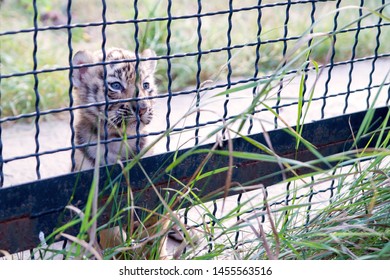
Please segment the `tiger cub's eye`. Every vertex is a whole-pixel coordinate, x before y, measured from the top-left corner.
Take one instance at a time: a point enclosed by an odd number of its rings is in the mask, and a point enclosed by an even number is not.
[[[143,89],[148,90],[150,88],[150,84],[148,82],[144,82],[143,85]]]
[[[123,89],[123,85],[122,87],[121,83],[117,82],[111,82],[113,83],[109,83],[109,86],[111,90],[116,91],[122,91]]]

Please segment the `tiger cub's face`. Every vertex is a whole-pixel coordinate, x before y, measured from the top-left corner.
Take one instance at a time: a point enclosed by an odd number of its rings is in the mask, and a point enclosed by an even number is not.
[[[157,91],[154,79],[154,74],[156,66],[156,60],[149,60],[147,61],[140,61],[138,67],[138,78],[136,74],[136,62],[126,62],[106,64],[106,84],[104,80],[104,70],[103,66],[84,67],[74,69],[72,79],[76,92],[76,100],[79,105],[86,104],[99,103],[104,104],[99,106],[90,106],[86,109],[82,109],[82,118],[87,119],[91,122],[96,122],[99,116],[101,120],[105,116],[106,102],[105,92],[109,103],[107,108],[108,124],[109,130],[120,130],[124,124],[127,128],[136,126],[138,120],[140,120],[142,126],[149,124],[153,116],[153,99],[146,98],[156,95]],[[101,51],[93,53],[86,51],[78,51],[73,58],[73,65],[78,66],[84,64],[90,64],[102,62],[103,56]],[[121,60],[135,60],[136,56],[133,52],[126,50],[115,48],[106,51],[106,62]],[[146,58],[155,56],[154,51],[148,49],[140,54],[140,58]]]

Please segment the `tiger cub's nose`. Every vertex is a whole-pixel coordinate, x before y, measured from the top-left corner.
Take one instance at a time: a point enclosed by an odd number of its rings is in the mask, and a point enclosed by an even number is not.
[[[133,108],[134,112],[137,112],[137,106],[138,108],[138,114],[141,116],[145,114],[147,110],[147,104],[144,102],[139,102],[135,104],[133,104]]]

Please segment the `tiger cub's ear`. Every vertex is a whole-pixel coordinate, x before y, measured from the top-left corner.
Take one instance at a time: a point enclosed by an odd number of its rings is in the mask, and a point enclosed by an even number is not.
[[[145,65],[148,72],[149,73],[153,74],[154,73],[156,68],[157,62],[156,60],[146,60],[148,61],[143,61],[142,64]],[[156,54],[153,50],[149,49],[145,49],[141,54],[141,57],[144,58],[152,58],[156,56]]]
[[[87,79],[87,77],[92,70],[91,67],[82,67],[80,68],[74,68],[73,71],[72,77],[73,85],[76,87],[80,87]],[[84,50],[80,51],[78,51],[74,56],[72,62],[73,66],[78,66],[84,64],[89,64],[94,63],[94,58],[92,53],[88,51]]]

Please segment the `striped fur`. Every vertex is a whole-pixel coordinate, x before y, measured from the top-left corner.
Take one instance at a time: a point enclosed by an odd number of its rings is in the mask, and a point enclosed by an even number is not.
[[[150,123],[153,117],[153,99],[146,99],[157,94],[157,90],[154,79],[154,73],[156,65],[156,60],[140,61],[138,68],[138,78],[135,70],[136,62],[126,62],[114,63],[119,60],[133,60],[137,57],[133,52],[117,48],[106,50],[106,62],[115,62],[106,66],[106,84],[104,80],[104,69],[103,65],[84,67],[82,65],[102,62],[103,55],[101,51],[93,53],[86,51],[80,51],[73,57],[73,66],[80,66],[73,70],[73,81],[76,105],[90,105],[96,103],[100,104],[77,110],[75,131],[77,145],[85,145],[85,147],[76,150],[75,158],[76,164],[74,171],[93,168],[97,159],[101,165],[105,164],[104,157],[106,145],[100,145],[101,154],[97,155],[97,145],[88,146],[89,143],[96,143],[105,139],[104,123],[107,115],[107,139],[118,138],[123,138],[125,134],[133,137],[137,132],[137,122],[140,135],[146,133],[145,126]],[[107,144],[108,153],[107,164],[113,164],[120,160],[127,160],[137,152],[136,139],[131,139],[112,143]],[[140,54],[141,58],[156,56],[154,51],[148,49]],[[146,146],[146,138],[141,138],[139,144],[140,150]],[[110,103],[106,106],[106,100],[105,93],[107,93],[107,98]],[[138,96],[139,100],[123,100],[135,98]]]

